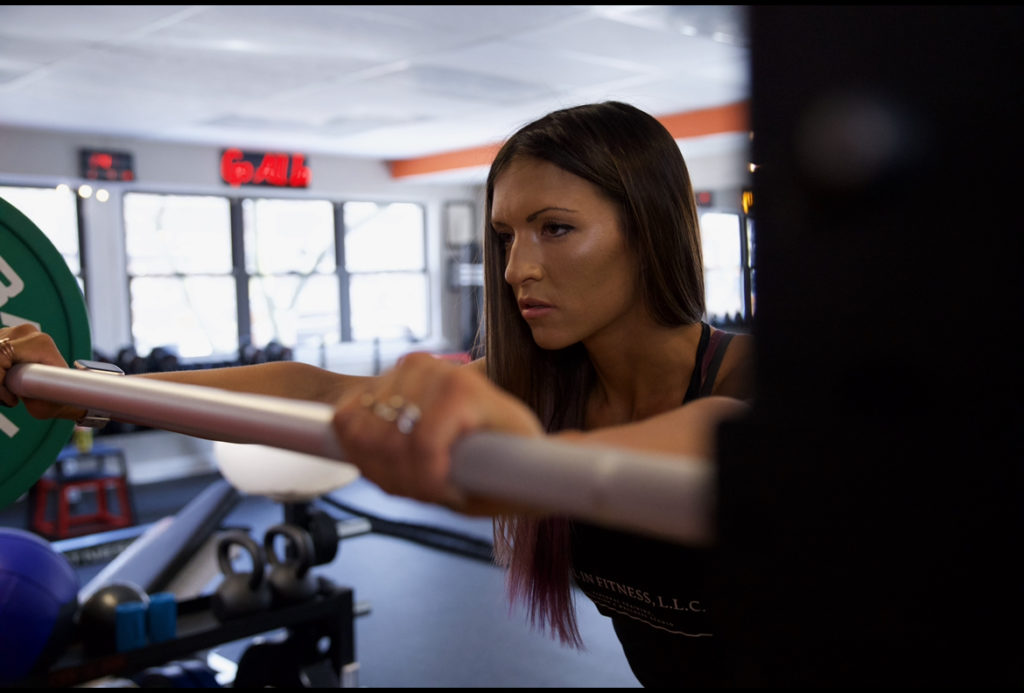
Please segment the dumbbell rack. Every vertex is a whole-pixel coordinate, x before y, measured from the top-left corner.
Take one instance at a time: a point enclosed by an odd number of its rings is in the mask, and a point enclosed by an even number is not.
[[[221,623],[212,615],[209,595],[179,602],[176,638],[128,651],[88,657],[80,643],[75,643],[45,672],[32,675],[14,684],[14,688],[29,687],[64,688],[110,676],[129,677],[153,666],[159,666],[223,644],[285,628],[289,635],[282,641],[251,644],[239,661],[233,687],[346,687],[354,684],[355,656],[353,591],[322,578],[320,593],[306,601],[244,616]],[[331,645],[323,652],[318,645],[326,636]]]

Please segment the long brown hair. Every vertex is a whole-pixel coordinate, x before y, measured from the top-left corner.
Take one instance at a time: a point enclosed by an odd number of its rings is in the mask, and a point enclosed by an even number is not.
[[[548,431],[585,427],[586,404],[596,373],[581,342],[558,351],[538,348],[525,321],[520,316],[514,292],[504,280],[505,251],[490,223],[495,181],[516,158],[529,157],[547,161],[597,186],[619,208],[619,218],[628,243],[638,262],[636,271],[644,307],[663,326],[691,325],[703,317],[705,306],[701,247],[695,201],[687,168],[676,141],[656,118],[630,105],[612,101],[557,110],[519,129],[498,151],[487,178],[484,240],[486,365],[489,379],[531,405]],[[581,646],[571,593],[569,543],[571,526],[567,518],[504,516],[495,519],[495,548],[498,561],[508,567],[508,591],[512,603],[526,603],[531,623],[549,630],[564,643]]]

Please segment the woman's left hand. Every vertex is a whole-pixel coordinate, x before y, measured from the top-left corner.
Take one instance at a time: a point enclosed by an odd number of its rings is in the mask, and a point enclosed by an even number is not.
[[[442,503],[459,510],[466,498],[449,481],[452,444],[471,431],[484,430],[527,436],[544,436],[543,427],[532,411],[522,402],[493,384],[474,367],[456,365],[425,353],[414,353],[402,358],[392,371],[350,389],[337,403],[333,420],[336,434],[347,461],[357,466],[363,475],[387,492],[424,501]]]
[[[7,373],[14,364],[21,363],[36,363],[57,367],[67,367],[67,364],[50,335],[42,332],[33,325],[26,323],[14,327],[0,328],[0,403],[11,408],[18,405],[20,398],[6,387],[5,382]],[[25,397],[24,403],[31,416],[38,419],[67,418],[75,418],[83,412],[72,406]]]

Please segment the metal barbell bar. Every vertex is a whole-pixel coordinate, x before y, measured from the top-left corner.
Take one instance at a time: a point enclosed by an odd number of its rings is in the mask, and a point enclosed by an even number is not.
[[[459,439],[452,448],[451,480],[460,490],[621,529],[648,534],[690,545],[705,545],[712,540],[713,487],[711,466],[706,460],[478,431]],[[332,428],[333,406],[260,394],[237,393],[217,388],[134,377],[114,377],[93,372],[35,364],[15,364],[4,382],[17,395],[102,410],[139,424],[215,440],[261,444],[339,461],[346,459]]]

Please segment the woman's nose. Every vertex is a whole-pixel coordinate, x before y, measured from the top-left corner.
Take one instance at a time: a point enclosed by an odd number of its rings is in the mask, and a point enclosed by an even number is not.
[[[529,239],[518,237],[509,245],[505,275],[506,282],[513,286],[519,285],[529,280],[539,280],[543,275],[543,266],[539,250]]]

